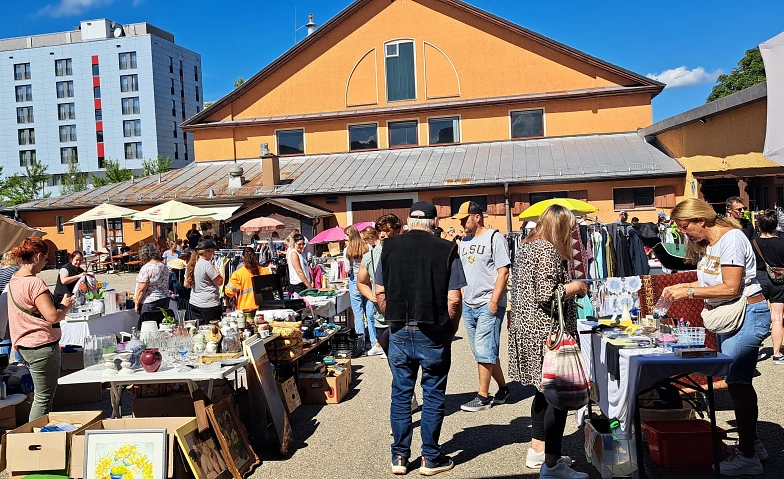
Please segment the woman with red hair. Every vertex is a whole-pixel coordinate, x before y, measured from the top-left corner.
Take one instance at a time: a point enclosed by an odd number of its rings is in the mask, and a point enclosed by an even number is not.
[[[34,237],[23,240],[21,244],[12,250],[11,255],[19,261],[20,269],[12,277],[8,286],[9,299],[8,304],[9,327],[12,343],[28,366],[34,386],[34,400],[29,417],[32,421],[50,412],[60,372],[60,358],[59,341],[61,336],[60,323],[66,316],[74,302],[70,294],[65,294],[60,305],[56,304],[52,295],[45,282],[36,275],[45,267],[48,257],[48,247],[41,238]]]

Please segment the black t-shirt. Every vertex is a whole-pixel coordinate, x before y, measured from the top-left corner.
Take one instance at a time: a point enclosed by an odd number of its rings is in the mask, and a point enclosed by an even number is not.
[[[75,286],[77,282],[73,282],[68,284],[64,284],[61,282],[59,272],[58,273],[56,284],[54,291],[56,295],[72,294]],[[85,272],[82,268],[78,268],[74,266],[70,262],[63,265],[62,269],[67,269],[69,277],[78,275]]]
[[[777,267],[784,267],[784,239],[775,237],[773,238],[765,238],[757,237],[755,240],[764,258],[770,266]],[[752,248],[755,254],[757,263],[757,270],[762,271],[766,271],[765,263],[756,248]]]

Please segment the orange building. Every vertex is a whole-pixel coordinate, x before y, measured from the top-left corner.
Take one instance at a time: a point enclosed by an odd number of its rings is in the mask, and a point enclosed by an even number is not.
[[[643,221],[654,221],[658,208],[670,208],[683,196],[685,168],[636,132],[652,123],[651,100],[665,85],[579,51],[457,0],[357,0],[232,92],[181,125],[193,138],[196,163],[158,179],[154,178],[26,205],[19,210],[30,225],[52,228],[52,209],[87,207],[104,200],[127,205],[151,205],[174,198],[196,204],[239,204],[245,207],[226,220],[235,232],[243,221],[262,214],[282,216],[300,224],[306,236],[332,226],[372,219],[389,210],[403,214],[414,200],[429,200],[438,205],[444,228],[458,223],[446,218],[468,197],[487,207],[490,225],[501,230],[521,228],[515,215],[530,204],[550,197],[569,196],[584,199],[599,207],[598,218],[610,223],[622,208]],[[50,212],[26,212],[44,205]]]

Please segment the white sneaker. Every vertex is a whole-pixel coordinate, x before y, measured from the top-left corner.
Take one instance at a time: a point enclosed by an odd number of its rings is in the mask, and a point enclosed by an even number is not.
[[[741,455],[738,455],[722,461],[719,465],[719,469],[722,476],[763,475],[763,467],[760,460],[756,455],[752,458],[747,458]]]
[[[537,454],[532,448],[529,448],[527,453],[526,462],[526,467],[533,469],[540,469],[545,460],[545,454],[544,450]],[[557,462],[565,462],[566,466],[571,466],[573,460],[568,456],[562,456]]]
[[[368,349],[367,355],[370,356],[375,356],[382,355],[384,354],[383,349],[378,345],[374,345],[369,351]]]
[[[550,468],[544,462],[542,465],[540,471],[540,478],[569,479],[589,479],[589,474],[581,472],[575,471],[565,464],[563,461],[559,460],[555,467]]]

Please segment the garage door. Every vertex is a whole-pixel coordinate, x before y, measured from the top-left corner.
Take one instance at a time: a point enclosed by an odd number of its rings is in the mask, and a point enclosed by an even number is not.
[[[405,223],[413,203],[413,199],[402,199],[398,200],[372,201],[352,202],[351,205],[353,221],[355,223],[370,221],[374,222],[381,216],[387,214],[395,214]]]

